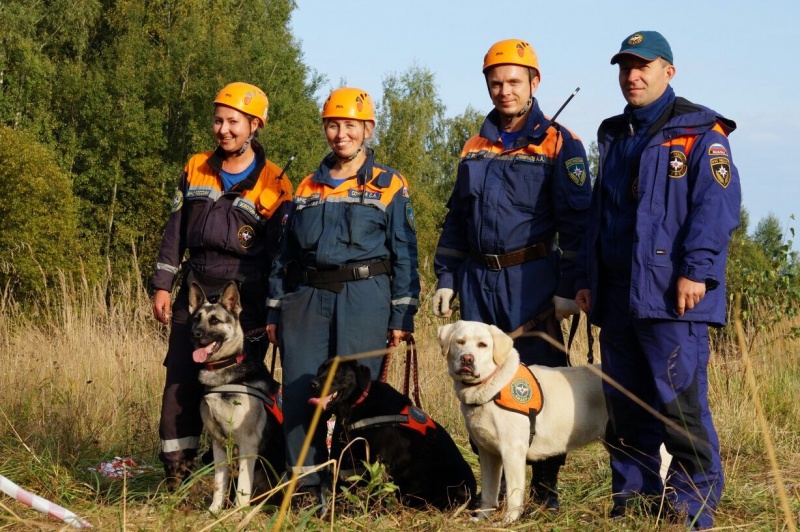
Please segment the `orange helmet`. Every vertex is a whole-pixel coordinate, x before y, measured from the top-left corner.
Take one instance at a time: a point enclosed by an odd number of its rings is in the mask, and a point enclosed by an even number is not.
[[[268,112],[269,104],[267,96],[263,91],[254,85],[241,82],[234,82],[227,85],[219,92],[214,100],[214,104],[222,104],[240,111],[246,114],[260,119],[259,127],[264,128],[268,118]]]
[[[371,98],[367,92],[357,88],[347,87],[342,87],[331,92],[328,98],[323,105],[321,116],[323,120],[327,118],[336,118],[353,119],[372,122],[373,126],[375,125],[375,115],[373,103]]]
[[[541,77],[536,52],[530,44],[524,41],[516,39],[509,39],[500,41],[491,46],[484,59],[483,66],[483,73],[485,74],[488,68],[498,65],[507,64],[517,65],[530,68],[534,68]]]

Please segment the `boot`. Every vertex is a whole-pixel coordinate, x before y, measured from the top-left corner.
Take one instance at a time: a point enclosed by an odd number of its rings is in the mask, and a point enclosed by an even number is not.
[[[530,490],[530,496],[533,503],[538,505],[551,512],[557,512],[559,508],[557,477],[561,466],[564,462],[564,455],[550,458],[531,464],[532,470],[532,474]]]
[[[298,511],[312,511],[313,515],[321,519],[326,516],[331,496],[331,487],[326,481],[321,484],[317,484],[298,487],[298,488],[291,502],[292,509]]]
[[[186,459],[175,462],[165,462],[163,463],[165,474],[165,485],[168,491],[173,493],[178,490],[183,483],[192,475],[194,458],[190,459]]]

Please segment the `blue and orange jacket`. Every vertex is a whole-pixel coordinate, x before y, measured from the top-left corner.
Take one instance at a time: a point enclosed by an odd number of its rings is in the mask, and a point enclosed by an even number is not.
[[[633,189],[637,199],[635,231],[631,261],[630,310],[633,317],[692,321],[723,325],[726,320],[725,273],[728,249],[732,233],[740,224],[741,194],[739,176],[731,158],[728,136],[736,127],[734,123],[712,110],[676,97],[648,133],[650,137],[639,162],[638,180]],[[592,201],[590,226],[582,253],[582,265],[579,274],[579,287],[592,289],[592,322],[600,323],[598,292],[598,245],[604,208],[602,185],[605,159],[613,142],[629,133],[626,115],[619,115],[603,121],[598,132],[600,172]],[[676,307],[676,283],[679,276],[707,284],[706,296],[694,307],[679,318]]]
[[[197,154],[191,157],[184,169],[182,181],[175,193],[170,216],[164,234],[151,284],[152,288],[169,290],[187,249],[191,266],[206,275],[220,279],[243,279],[267,272],[278,250],[283,218],[288,214],[292,198],[292,186],[287,175],[278,179],[282,169],[267,159],[263,148],[258,142],[252,141],[257,163],[252,172],[229,191],[224,191],[220,174],[224,153],[221,149]]]
[[[585,230],[591,194],[591,182],[584,148],[579,138],[563,126],[545,117],[534,98],[534,106],[514,146],[504,146],[500,137],[497,111],[493,110],[486,118],[479,134],[469,138],[462,151],[454,190],[448,202],[448,209],[435,257],[435,268],[439,288],[458,289],[459,269],[473,251],[483,254],[503,254],[556,238],[562,254],[560,277],[544,296],[548,302],[553,293],[570,299],[574,297],[574,268],[580,241]]]
[[[406,179],[394,170],[375,162],[372,150],[368,149],[366,162],[356,175],[337,185],[329,173],[335,160],[329,156],[323,160],[316,172],[307,176],[297,189],[280,252],[274,263],[270,280],[269,323],[277,323],[281,300],[287,288],[285,282],[288,268],[327,270],[360,265],[388,259],[392,264],[391,285],[392,314],[387,328],[413,332],[413,317],[417,310],[420,285],[417,271],[418,261],[414,218]]]

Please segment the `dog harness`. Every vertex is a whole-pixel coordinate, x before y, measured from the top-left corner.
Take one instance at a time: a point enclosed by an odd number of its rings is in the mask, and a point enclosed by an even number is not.
[[[411,405],[407,405],[401,410],[399,414],[378,416],[363,419],[348,425],[345,428],[348,432],[361,429],[372,426],[391,425],[396,425],[408,428],[427,436],[429,430],[436,431],[436,426],[433,420],[424,412],[420,409]]]
[[[543,396],[540,384],[526,364],[520,364],[515,374],[509,383],[501,389],[493,399],[495,404],[501,408],[528,416],[530,421],[530,440],[535,434],[535,418],[542,409],[543,403]]]
[[[283,426],[282,395],[280,391],[276,394],[271,393],[267,394],[257,388],[245,385],[233,384],[228,384],[205,389],[205,394],[216,393],[237,393],[249,395],[260,399],[263,403],[266,411],[272,415]]]

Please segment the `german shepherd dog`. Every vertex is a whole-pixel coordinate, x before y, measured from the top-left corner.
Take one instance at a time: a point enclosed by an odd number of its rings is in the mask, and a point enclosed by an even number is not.
[[[192,337],[195,349],[192,356],[195,362],[202,365],[198,378],[206,390],[201,406],[201,415],[205,426],[211,437],[215,467],[213,500],[209,509],[213,512],[219,511],[227,500],[230,478],[226,448],[230,441],[238,448],[239,469],[236,490],[236,506],[247,506],[253,496],[271,488],[271,471],[279,478],[285,470],[285,444],[280,407],[279,386],[262,361],[244,354],[245,335],[239,320],[242,308],[236,283],[229,281],[216,302],[211,302],[197,283],[192,282],[190,286],[189,303]]]
[[[370,369],[356,361],[346,361],[338,364],[328,397],[319,398],[333,359],[329,359],[321,365],[310,384],[312,391],[317,397],[312,403],[324,402],[325,410],[336,415],[332,446],[332,452],[342,448],[357,438],[364,438],[374,459],[383,463],[392,480],[398,487],[399,500],[406,506],[415,507],[433,506],[441,510],[451,509],[470,500],[476,494],[476,480],[470,467],[447,431],[421,410],[413,406],[409,398],[386,383],[371,380]],[[351,458],[355,468],[367,459],[366,450],[362,444],[350,446]]]

